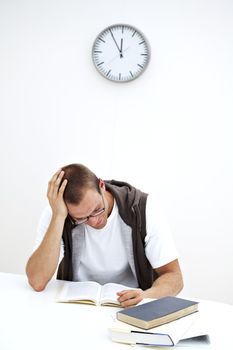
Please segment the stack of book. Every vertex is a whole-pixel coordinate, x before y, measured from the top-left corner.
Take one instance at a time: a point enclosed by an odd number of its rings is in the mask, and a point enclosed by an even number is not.
[[[155,300],[133,307],[121,310],[116,313],[116,318],[109,329],[112,341],[121,343],[171,347],[177,345],[195,344],[209,345],[209,338],[207,333],[203,326],[198,309],[198,302],[193,301],[176,297],[166,297]]]

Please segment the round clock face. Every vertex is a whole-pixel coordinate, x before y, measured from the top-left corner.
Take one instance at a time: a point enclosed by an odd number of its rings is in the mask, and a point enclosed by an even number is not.
[[[129,25],[122,24],[118,24],[107,27],[99,34],[94,42],[92,50],[92,56],[94,64],[100,74],[111,81],[120,82],[125,82],[130,81],[136,78],[144,71],[148,64],[150,57],[150,47],[144,35],[138,30],[136,28]]]

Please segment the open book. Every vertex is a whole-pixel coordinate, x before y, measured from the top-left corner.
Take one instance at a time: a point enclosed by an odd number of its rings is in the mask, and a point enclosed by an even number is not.
[[[57,297],[57,302],[80,303],[109,306],[120,306],[120,304],[117,300],[118,297],[116,293],[128,289],[133,289],[131,288],[120,284],[112,283],[108,283],[102,286],[98,283],[93,281],[81,282],[74,282],[66,281]]]

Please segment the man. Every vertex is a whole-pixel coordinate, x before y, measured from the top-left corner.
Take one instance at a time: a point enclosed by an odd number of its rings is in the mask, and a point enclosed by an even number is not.
[[[163,220],[158,207],[153,205],[153,198],[130,185],[126,183],[117,181],[104,181],[98,178],[93,172],[83,165],[79,164],[70,164],[57,171],[49,181],[47,195],[50,206],[44,213],[41,219],[38,231],[40,237],[36,247],[26,266],[26,271],[30,285],[37,291],[42,291],[54,274],[58,266],[57,279],[80,281],[95,280],[101,284],[112,282],[123,284],[133,288],[118,293],[118,299],[123,307],[135,305],[144,298],[157,298],[169,295],[176,295],[183,287],[182,275],[179,265],[177,254],[169,230]]]

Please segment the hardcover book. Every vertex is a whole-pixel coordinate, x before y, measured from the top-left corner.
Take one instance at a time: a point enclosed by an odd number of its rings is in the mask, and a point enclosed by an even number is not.
[[[198,302],[180,298],[173,296],[168,296],[140,305],[122,310],[117,312],[117,319],[140,328],[144,329],[148,329],[170,322],[182,317],[186,316],[194,312],[198,311]]]

